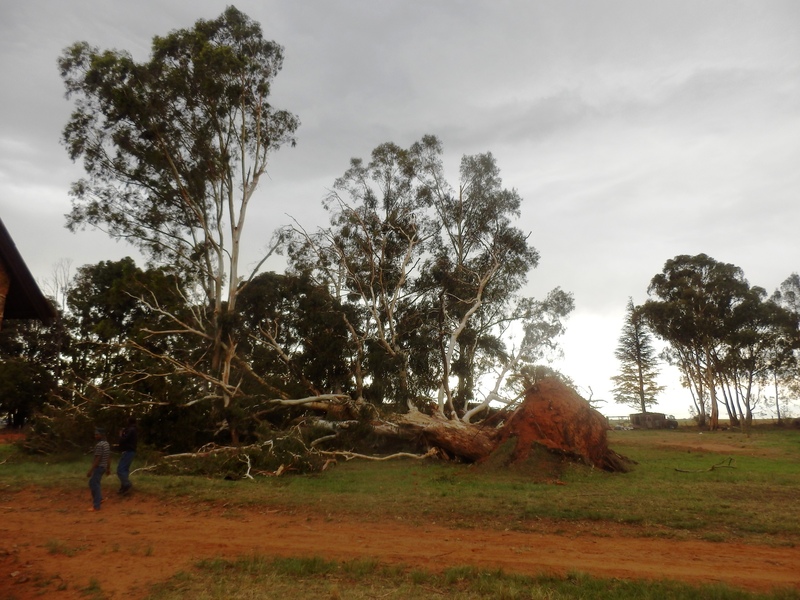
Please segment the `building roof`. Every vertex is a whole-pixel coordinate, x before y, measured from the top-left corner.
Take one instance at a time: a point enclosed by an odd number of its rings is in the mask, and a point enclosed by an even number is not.
[[[10,279],[10,288],[5,302],[4,319],[38,319],[48,323],[56,317],[57,313],[49,301],[40,290],[1,219],[0,220],[0,258]]]

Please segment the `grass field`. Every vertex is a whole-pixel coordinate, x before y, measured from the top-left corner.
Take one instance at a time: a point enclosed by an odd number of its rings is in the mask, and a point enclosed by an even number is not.
[[[232,511],[254,505],[313,511],[324,515],[355,517],[362,521],[396,519],[418,524],[434,523],[460,529],[491,528],[558,533],[560,527],[584,527],[593,534],[686,539],[793,547],[800,543],[800,430],[759,426],[746,435],[739,432],[700,433],[696,430],[610,432],[610,446],[637,463],[628,474],[611,474],[581,465],[565,464],[561,475],[547,482],[522,471],[490,471],[476,466],[416,461],[377,462],[361,461],[343,462],[321,474],[231,481],[194,477],[154,476],[145,471],[134,474],[138,491],[163,498],[211,506],[223,502]],[[245,557],[238,561],[205,561],[190,573],[180,573],[151,593],[153,600],[181,598],[259,598],[259,588],[305,590],[295,597],[320,598],[741,598],[799,598],[796,589],[762,597],[724,588],[695,588],[679,583],[652,583],[600,580],[576,574],[563,578],[529,578],[465,567],[438,573],[404,570],[367,561],[342,563],[306,558],[274,560],[269,557]],[[68,488],[85,485],[86,456],[35,458],[21,456],[11,445],[0,446],[0,492],[30,486]]]
[[[319,558],[303,559],[265,559],[261,557],[248,557],[235,561],[214,560],[199,563],[193,572],[178,574],[165,584],[156,587],[147,600],[213,600],[269,598],[303,598],[364,600],[368,599],[415,600],[449,598],[459,600],[487,599],[510,600],[557,600],[580,599],[627,600],[703,600],[796,600],[800,595],[790,591],[762,594],[753,594],[721,586],[696,587],[678,582],[635,582],[592,578],[578,573],[562,577],[529,577],[467,567],[456,567],[437,573],[384,566],[376,563],[360,561],[340,563]]]

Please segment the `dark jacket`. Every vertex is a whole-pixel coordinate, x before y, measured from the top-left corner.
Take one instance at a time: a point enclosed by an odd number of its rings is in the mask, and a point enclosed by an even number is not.
[[[137,431],[135,426],[131,425],[124,429],[121,435],[118,448],[120,452],[132,451],[136,451],[137,445]]]

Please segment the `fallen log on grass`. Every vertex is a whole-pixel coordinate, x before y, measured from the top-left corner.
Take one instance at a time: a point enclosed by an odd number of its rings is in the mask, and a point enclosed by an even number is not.
[[[734,464],[734,460],[731,456],[726,460],[724,460],[719,463],[715,464],[710,467],[706,469],[692,470],[687,470],[683,469],[675,468],[675,471],[679,472],[688,473],[692,473],[709,472],[719,468],[737,468]]]
[[[531,387],[525,395],[524,400],[508,413],[500,426],[469,424],[457,419],[448,419],[442,415],[427,415],[416,410],[396,417],[394,422],[405,435],[418,435],[431,446],[437,446],[455,457],[481,464],[488,464],[500,468],[523,464],[531,460],[538,464],[548,454],[546,462],[558,471],[558,462],[581,462],[608,471],[626,473],[634,462],[608,448],[607,435],[608,427],[606,419],[574,391],[558,379],[546,378]]]

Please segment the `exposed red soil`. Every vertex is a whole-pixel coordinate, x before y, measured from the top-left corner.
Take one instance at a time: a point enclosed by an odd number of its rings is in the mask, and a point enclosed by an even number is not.
[[[573,458],[608,471],[627,471],[630,467],[628,461],[609,448],[607,439],[608,423],[604,417],[572,389],[556,378],[545,378],[529,389],[522,404],[514,411],[501,431],[498,448],[502,454],[508,451],[507,442],[513,442],[513,448],[507,462],[511,464],[519,465],[529,460],[537,447],[543,447],[552,453]]]
[[[151,585],[165,580],[203,558],[224,557],[229,558],[257,554],[280,556],[318,556],[342,560],[361,558],[434,570],[456,565],[473,565],[524,574],[583,572],[602,577],[632,579],[673,579],[696,584],[721,582],[746,589],[766,591],[774,587],[800,588],[800,548],[629,537],[617,528],[594,535],[581,525],[559,524],[559,534],[475,529],[451,529],[436,525],[417,526],[400,521],[363,522],[355,519],[269,509],[212,507],[176,501],[166,502],[144,495],[109,498],[99,513],[86,512],[90,501],[86,490],[61,491],[30,488],[17,492],[5,492],[0,500],[0,600],[25,600],[44,597],[71,600],[85,598],[80,591],[94,579],[109,599],[143,599]]]
[[[19,431],[14,430],[6,428],[2,428],[4,429],[0,429],[0,444],[5,443],[12,443],[22,439],[25,437],[25,434]]]

